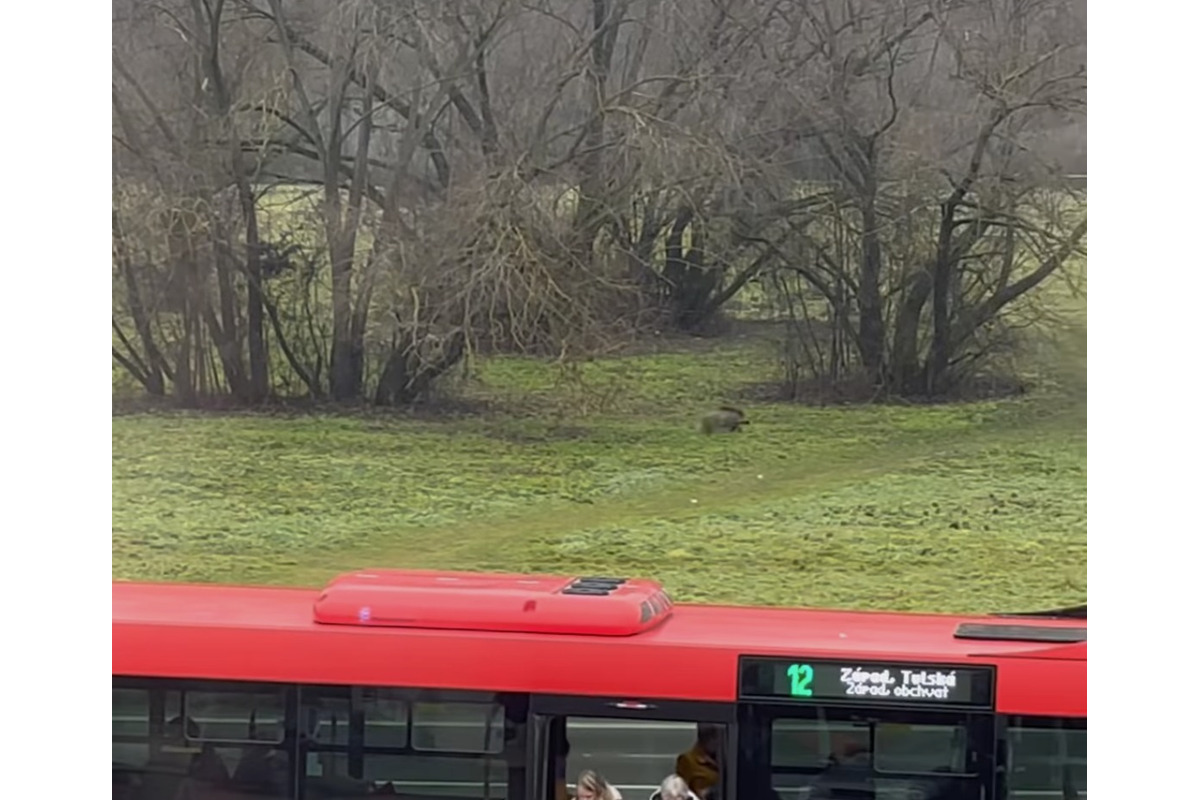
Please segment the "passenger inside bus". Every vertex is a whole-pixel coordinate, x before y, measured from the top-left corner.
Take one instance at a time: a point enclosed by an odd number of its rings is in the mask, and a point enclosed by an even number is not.
[[[689,789],[685,781],[677,774],[672,774],[663,780],[659,787],[651,796],[650,800],[698,800],[697,796]]]
[[[720,726],[700,723],[698,727],[696,741],[690,750],[678,756],[675,768],[675,774],[682,778],[690,791],[700,798],[707,798],[710,790],[720,782],[720,755],[722,739],[722,730]]]
[[[230,779],[228,771],[223,761],[216,751],[214,745],[206,741],[201,747],[201,751],[193,757],[188,773],[190,778],[223,787]]]
[[[660,722],[632,723],[601,717],[555,716],[548,720],[543,800],[588,800],[592,792],[585,784],[577,795],[575,785],[566,782],[565,776],[588,771],[604,774],[609,785],[632,800],[662,800],[663,772],[669,772],[684,788],[683,800],[721,800],[724,726],[681,722]],[[683,765],[702,792],[693,791],[683,776],[670,768]]]
[[[622,800],[622,794],[601,776],[593,770],[585,770],[579,774],[576,783],[576,791],[575,800]]]

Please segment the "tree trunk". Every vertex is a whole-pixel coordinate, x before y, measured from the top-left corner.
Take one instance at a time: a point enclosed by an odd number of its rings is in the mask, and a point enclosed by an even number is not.
[[[339,209],[327,208],[327,226],[331,235],[330,250],[332,258],[332,337],[330,360],[330,391],[334,400],[340,402],[354,400],[359,396],[361,384],[360,376],[356,374],[356,362],[353,331],[353,308],[351,290],[351,277],[353,261],[353,242],[347,243],[345,232],[338,230],[340,213]]]
[[[940,394],[946,390],[952,349],[951,291],[955,276],[959,251],[966,252],[955,246],[954,237],[955,218],[959,207],[978,178],[988,144],[996,130],[1010,112],[1004,103],[997,103],[977,136],[966,172],[947,199],[942,203],[936,257],[932,276],[933,312],[933,333],[930,352],[925,365],[925,392],[930,395]],[[983,231],[976,229],[973,234],[977,237]]]
[[[201,70],[210,85],[197,87],[207,104],[220,119],[229,144],[229,162],[245,227],[247,294],[247,339],[249,355],[249,380],[244,390],[234,390],[252,402],[262,402],[269,392],[268,361],[264,328],[264,315],[261,279],[261,253],[256,206],[240,138],[233,115],[233,99],[222,68],[220,56],[220,35],[224,3],[202,4],[193,0],[192,7],[197,30],[207,30],[210,36],[204,41],[200,54]],[[240,339],[236,328],[236,317],[223,300],[222,309],[225,330],[226,350],[236,348],[237,373],[242,373]],[[233,353],[222,355],[223,363]]]
[[[688,332],[701,332],[714,317],[725,302],[760,269],[766,258],[762,256],[736,277],[731,286],[722,289],[721,285],[725,275],[724,270],[710,264],[704,247],[705,237],[704,223],[689,212],[677,219],[668,238],[667,247],[667,261],[663,273],[669,286],[672,316],[677,329]],[[685,228],[678,226],[681,221],[687,226],[690,219],[691,241],[686,253],[682,252],[682,235]]]
[[[193,407],[197,401],[192,358],[194,341],[198,338],[199,321],[197,316],[192,312],[193,298],[185,295],[182,316],[183,337],[177,344],[174,389],[175,398],[182,407]]]
[[[262,288],[261,249],[256,206],[240,147],[240,142],[235,140],[232,162],[245,229],[246,246],[247,299],[247,336],[249,356],[249,397],[252,402],[262,402],[269,395],[269,363],[264,332],[264,306]]]
[[[331,67],[331,94],[327,108],[329,130],[323,155],[324,185],[324,212],[327,242],[331,264],[332,336],[330,359],[330,390],[334,401],[343,402],[358,399],[361,394],[361,360],[356,354],[353,319],[352,276],[354,262],[358,217],[353,204],[348,215],[342,202],[340,171],[343,141],[343,118],[346,94],[352,75],[352,67],[345,58],[338,56]],[[365,161],[366,153],[358,153],[356,158],[360,163]]]
[[[119,221],[115,206],[112,215],[112,224],[118,264],[126,289],[127,302],[131,316],[145,355],[145,386],[149,395],[162,396],[165,392],[164,372],[168,371],[165,365],[165,360],[154,339],[150,323],[150,319],[144,304],[140,287],[133,272],[133,266]]]
[[[202,313],[204,321],[216,346],[223,374],[230,393],[241,401],[248,399],[247,387],[241,357],[240,343],[237,334],[238,325],[233,300],[233,289],[225,265],[218,264],[217,271],[222,314],[226,322],[222,324],[211,304],[206,301]]]
[[[616,9],[619,0],[592,0],[593,22],[593,38],[591,46],[591,59],[587,75],[589,94],[589,116],[583,131],[582,142],[583,152],[579,159],[580,174],[578,203],[575,218],[575,251],[581,263],[590,265],[592,258],[592,249],[603,225],[606,208],[603,150],[605,135],[607,88],[618,24]]]
[[[863,365],[872,379],[879,383],[884,383],[885,333],[881,292],[882,256],[876,209],[876,191],[872,180],[868,179],[861,208],[863,219],[863,247],[858,296],[859,316],[859,346]]]
[[[922,270],[913,277],[906,292],[899,303],[893,331],[893,342],[889,370],[888,383],[891,390],[904,395],[919,393],[922,389],[923,376],[918,347],[918,342],[922,315],[932,285],[931,274],[928,270]]]
[[[950,293],[954,263],[952,251],[952,235],[957,202],[947,202],[943,204],[939,229],[937,251],[932,278],[932,293],[933,297],[932,314],[933,331],[929,355],[925,365],[925,392],[930,395],[937,395],[944,391],[950,363],[951,335]]]
[[[229,392],[240,401],[244,402],[250,399],[242,356],[238,293],[233,280],[234,268],[230,265],[229,248],[224,247],[232,238],[224,225],[215,216],[211,219],[215,270],[218,294],[217,301],[221,318],[209,303],[204,310],[204,319],[216,346],[221,367]]]

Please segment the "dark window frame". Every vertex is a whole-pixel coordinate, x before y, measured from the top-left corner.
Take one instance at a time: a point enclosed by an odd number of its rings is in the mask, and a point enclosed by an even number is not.
[[[874,779],[883,781],[914,780],[948,777],[973,785],[972,796],[992,800],[996,797],[994,780],[996,728],[995,715],[989,711],[954,708],[922,709],[903,707],[861,705],[855,706],[839,703],[803,705],[784,703],[743,702],[739,705],[738,728],[742,746],[738,753],[739,773],[747,777],[738,786],[738,797],[775,797],[774,775],[819,775],[822,767],[778,767],[772,763],[773,725],[779,720],[888,723],[920,725],[962,725],[966,727],[968,769],[965,774],[878,770],[872,762],[871,773]]]
[[[721,780],[721,797],[729,798],[737,785],[738,753],[737,704],[733,702],[692,701],[664,698],[634,698],[630,697],[536,694],[531,697],[530,711],[533,740],[529,748],[530,772],[534,782],[532,796],[535,800],[546,800],[553,797],[555,766],[551,751],[550,729],[561,719],[606,719],[653,722],[710,723],[724,726],[725,736]]]
[[[286,789],[275,800],[291,800],[297,796],[299,778],[297,716],[298,687],[288,683],[122,676],[113,675],[113,690],[144,690],[149,694],[147,710],[147,735],[113,735],[114,744],[147,744],[151,764],[169,748],[181,745],[211,747],[221,750],[244,749],[259,744],[282,753],[287,760]],[[187,692],[239,695],[271,693],[278,690],[283,696],[283,736],[279,741],[210,739],[189,735],[187,728]],[[177,714],[183,722],[183,736],[177,737],[167,735],[167,724]],[[179,693],[179,708],[169,708],[165,698],[171,693]],[[119,768],[114,763],[114,773]]]
[[[1016,729],[1048,731],[1074,731],[1084,734],[1085,786],[1081,793],[1078,786],[1071,786],[1075,793],[1074,797],[1086,796],[1086,743],[1087,717],[1061,717],[1034,715],[1000,715],[997,728],[997,799],[1006,800],[1013,796],[1009,786],[1011,782],[1010,765],[1012,758],[1012,731]],[[1072,800],[1066,782],[1071,773],[1068,769],[1063,774],[1064,785],[1047,787],[1047,791],[1061,791],[1065,800]]]
[[[304,735],[299,742],[298,765],[299,800],[304,797],[305,786],[311,779],[307,772],[308,756],[326,754],[346,757],[347,780],[365,781],[366,761],[373,756],[393,756],[420,759],[459,760],[473,763],[490,762],[503,764],[506,772],[506,797],[510,800],[525,800],[527,752],[513,753],[515,747],[527,748],[528,694],[459,690],[444,690],[391,686],[329,686],[308,684],[299,687],[299,713],[301,719],[308,719],[311,699],[344,698],[349,706],[347,743],[317,742]],[[419,703],[448,703],[502,709],[501,731],[502,743],[500,750],[488,752],[422,748],[414,745],[413,707]],[[405,746],[371,745],[366,743],[366,698],[374,691],[384,691],[405,699],[407,736]]]

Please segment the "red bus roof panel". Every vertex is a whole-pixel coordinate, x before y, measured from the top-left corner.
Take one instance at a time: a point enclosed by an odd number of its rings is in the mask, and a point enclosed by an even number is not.
[[[639,594],[653,582],[628,581],[627,595],[570,596],[566,599],[597,601],[553,636],[506,630],[457,629],[359,624],[353,604],[339,613],[354,615],[347,624],[320,624],[314,618],[315,590],[217,585],[112,582],[112,658],[114,675],[487,690],[732,702],[736,700],[738,657],[747,655],[996,666],[997,672],[996,710],[1002,713],[1048,716],[1086,716],[1086,642],[1065,645],[955,638],[955,630],[964,622],[986,623],[989,617],[683,604],[637,635],[594,635],[603,624],[587,617],[608,615],[606,601]],[[539,603],[572,580],[555,578],[528,591]],[[1037,624],[1079,626],[1076,620],[1047,621]],[[427,621],[447,611],[434,609],[425,616]],[[472,576],[503,581],[514,576]]]
[[[413,570],[364,570],[338,576],[327,585],[314,602],[314,621],[328,625],[424,628],[529,633],[616,636],[630,636],[656,627],[671,614],[672,604],[661,585],[653,581],[617,578],[544,576]]]

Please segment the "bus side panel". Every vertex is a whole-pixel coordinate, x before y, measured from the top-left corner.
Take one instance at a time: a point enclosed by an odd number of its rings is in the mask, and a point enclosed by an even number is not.
[[[113,624],[113,675],[373,686],[398,686],[557,694],[720,701],[733,702],[736,688],[737,655],[671,645],[646,646],[613,637],[583,637],[570,641],[546,636],[481,634],[458,631],[339,630],[329,629],[292,630]]]
[[[1041,659],[1005,659],[998,662],[997,695],[997,711],[1004,714],[1078,718],[1087,718],[1087,661]]]

